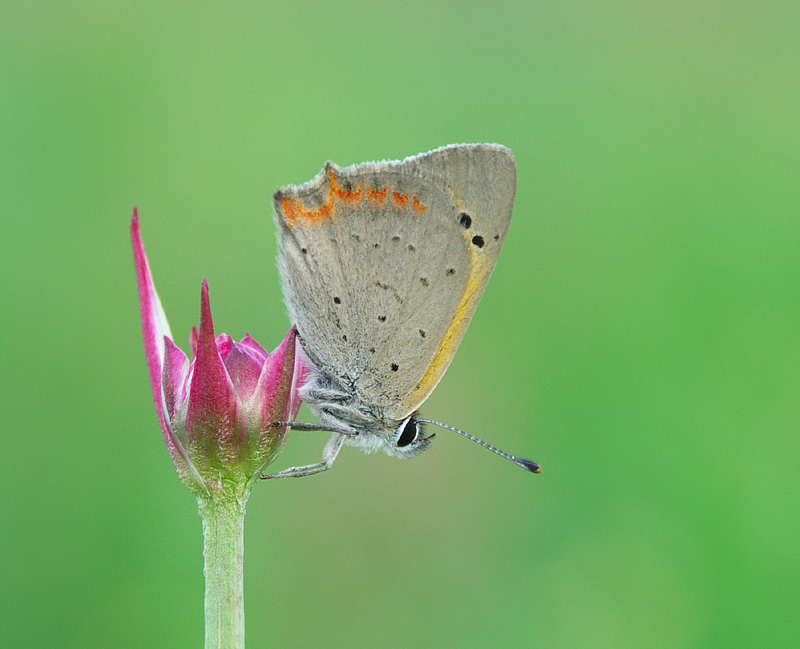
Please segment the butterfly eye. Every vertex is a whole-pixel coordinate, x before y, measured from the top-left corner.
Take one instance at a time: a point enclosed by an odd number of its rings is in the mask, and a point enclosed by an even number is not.
[[[417,439],[419,432],[419,426],[414,418],[409,418],[404,424],[395,446],[399,448],[405,447],[413,443]]]

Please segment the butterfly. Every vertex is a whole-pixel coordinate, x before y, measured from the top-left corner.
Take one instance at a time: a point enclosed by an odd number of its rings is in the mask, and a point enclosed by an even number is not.
[[[423,424],[432,424],[458,433],[533,473],[541,472],[536,463],[502,451],[458,429],[420,417],[418,410],[444,375],[467,328],[499,256],[510,223],[516,188],[516,164],[511,150],[496,144],[449,145],[402,161],[372,162],[341,168],[329,162],[315,178],[303,185],[282,187],[273,194],[279,240],[278,262],[285,301],[309,371],[299,394],[322,424],[277,422],[305,430],[332,431],[320,463],[287,469],[267,477],[298,477],[318,473],[331,467],[344,444],[401,458],[415,456],[428,448],[435,434],[426,434]]]

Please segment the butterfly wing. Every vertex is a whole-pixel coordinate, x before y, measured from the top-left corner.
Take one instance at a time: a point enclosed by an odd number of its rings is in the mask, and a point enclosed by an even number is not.
[[[279,189],[274,196],[280,236],[279,264],[288,311],[299,330],[311,360],[325,373],[371,408],[378,417],[399,420],[411,413],[427,398],[445,372],[468,325],[498,257],[509,224],[515,192],[515,163],[510,150],[496,145],[456,145],[397,162],[367,163],[343,169],[329,163],[309,184]]]

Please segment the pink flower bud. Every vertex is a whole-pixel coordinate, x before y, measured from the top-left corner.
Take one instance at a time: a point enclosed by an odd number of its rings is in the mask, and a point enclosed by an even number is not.
[[[277,349],[269,353],[247,334],[238,344],[225,333],[215,338],[207,282],[202,282],[200,328],[193,330],[191,338],[192,361],[175,345],[154,285],[140,235],[137,210],[133,211],[131,231],[139,294],[143,338],[155,407],[168,450],[183,482],[195,495],[215,498],[223,492],[245,493],[264,468],[276,458],[286,441],[287,428],[272,424],[293,420],[300,405],[296,386],[304,371],[295,352],[296,330],[292,328]]]

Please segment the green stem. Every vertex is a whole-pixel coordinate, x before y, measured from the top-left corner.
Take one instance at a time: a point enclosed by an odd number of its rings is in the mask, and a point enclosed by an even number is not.
[[[205,601],[205,649],[244,649],[244,610],[243,595],[244,523],[246,498],[242,501],[237,499],[221,502],[198,498],[199,512],[203,521],[204,547]]]

